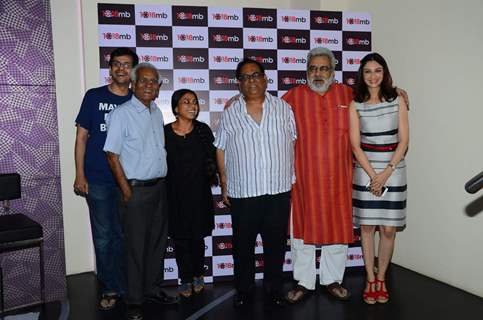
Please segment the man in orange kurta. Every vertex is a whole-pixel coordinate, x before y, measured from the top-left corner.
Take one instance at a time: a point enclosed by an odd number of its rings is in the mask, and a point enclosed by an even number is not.
[[[307,76],[308,84],[295,87],[288,91],[282,98],[292,106],[298,132],[298,138],[295,148],[295,163],[296,181],[292,190],[292,213],[291,244],[294,277],[299,283],[286,297],[291,302],[301,301],[309,291],[315,289],[316,276],[315,263],[315,245],[322,245],[320,264],[320,283],[327,287],[329,293],[342,300],[348,299],[350,294],[341,284],[345,268],[348,244],[353,242],[352,207],[352,155],[349,137],[348,122],[349,124],[348,107],[352,99],[352,89],[342,84],[334,83],[335,58],[329,49],[319,47],[311,50],[308,55]]]

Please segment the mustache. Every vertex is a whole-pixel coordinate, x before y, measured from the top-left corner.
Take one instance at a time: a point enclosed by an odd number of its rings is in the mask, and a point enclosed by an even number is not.
[[[334,76],[332,76],[328,78],[320,77],[315,77],[312,79],[307,79],[308,81],[308,85],[313,91],[320,92],[325,92],[327,91],[334,81]],[[317,81],[323,81],[323,83],[314,83]]]

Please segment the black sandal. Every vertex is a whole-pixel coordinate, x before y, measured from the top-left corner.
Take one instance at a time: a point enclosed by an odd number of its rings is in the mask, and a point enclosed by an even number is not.
[[[286,299],[289,303],[294,304],[302,301],[306,299],[311,293],[311,291],[301,285],[297,285],[294,289],[290,290],[287,294]]]
[[[103,293],[99,302],[99,310],[104,311],[112,310],[116,305],[120,297],[117,293],[105,293],[104,295]]]

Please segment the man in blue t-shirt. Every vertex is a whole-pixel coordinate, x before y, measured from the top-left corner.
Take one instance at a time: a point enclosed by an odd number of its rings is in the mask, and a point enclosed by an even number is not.
[[[89,209],[93,241],[95,249],[97,276],[102,286],[102,295],[98,309],[107,310],[114,308],[118,299],[124,292],[125,283],[122,264],[122,233],[118,210],[119,202],[119,191],[108,164],[103,148],[105,143],[107,130],[105,120],[108,113],[119,105],[131,99],[132,95],[130,88],[130,74],[133,67],[138,64],[138,55],[128,48],[117,48],[110,54],[109,67],[109,73],[112,79],[111,84],[88,90],[85,95],[76,120],[77,130],[76,134],[75,151],[76,177],[74,183],[74,191],[78,194],[86,197]]]

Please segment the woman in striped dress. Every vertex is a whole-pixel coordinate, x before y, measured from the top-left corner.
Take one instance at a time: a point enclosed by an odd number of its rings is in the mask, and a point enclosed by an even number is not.
[[[367,277],[366,287],[363,294],[364,301],[369,304],[384,303],[390,299],[385,284],[385,274],[392,256],[396,232],[396,228],[405,226],[406,208],[406,165],[404,159],[408,146],[409,135],[408,116],[408,108],[403,99],[399,99],[386,62],[382,56],[376,53],[372,53],[362,58],[358,74],[358,82],[355,89],[355,97],[350,106],[350,133],[351,143],[355,159],[355,165],[353,179],[353,216],[355,225],[360,226],[362,247]],[[375,249],[374,236],[377,225],[379,229],[378,260],[377,275],[374,271],[374,263]]]

